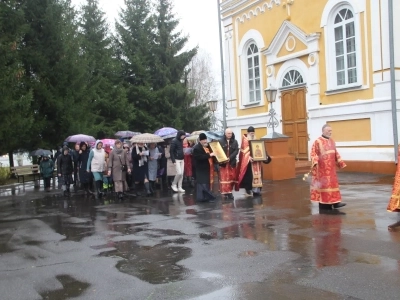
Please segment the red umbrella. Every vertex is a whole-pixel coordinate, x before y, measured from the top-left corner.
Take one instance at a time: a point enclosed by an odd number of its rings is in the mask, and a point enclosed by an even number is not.
[[[104,147],[109,146],[114,146],[116,140],[114,139],[102,139],[101,142],[102,142]]]

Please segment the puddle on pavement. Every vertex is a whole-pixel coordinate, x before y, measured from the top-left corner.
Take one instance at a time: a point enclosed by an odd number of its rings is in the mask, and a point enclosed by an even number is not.
[[[44,292],[40,294],[44,299],[50,299],[48,300],[54,299],[61,300],[68,299],[81,296],[90,285],[89,283],[79,281],[68,275],[60,275],[55,277],[59,280],[63,287],[64,288],[52,291]]]
[[[258,252],[254,251],[252,251],[248,250],[250,251],[245,251],[239,254],[238,257],[253,257],[258,256]]]
[[[11,253],[12,252],[16,250],[11,248],[10,248],[7,243],[7,242],[2,239],[1,237],[0,240],[0,255],[3,254],[7,253]]]
[[[117,269],[120,271],[136,277],[144,281],[154,284],[159,284],[184,280],[189,277],[191,271],[176,263],[191,256],[192,251],[190,248],[170,245],[176,241],[179,243],[185,242],[184,239],[177,239],[179,240],[167,241],[153,247],[147,246],[139,246],[135,241],[126,241],[114,243],[116,250],[100,254],[104,256],[120,257],[125,259],[117,263]]]

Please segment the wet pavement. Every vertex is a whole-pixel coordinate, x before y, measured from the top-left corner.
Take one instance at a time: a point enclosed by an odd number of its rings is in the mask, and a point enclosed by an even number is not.
[[[347,206],[336,213],[320,214],[316,204],[310,203],[308,185],[300,178],[276,182],[265,182],[261,198],[245,197],[242,191],[235,193],[235,200],[195,204],[192,190],[187,187],[185,195],[159,190],[154,197],[129,198],[123,203],[115,203],[111,194],[107,196],[104,205],[96,205],[94,199],[88,199],[79,192],[66,199],[57,189],[47,193],[31,184],[0,187],[0,283],[1,299],[239,299],[400,299],[400,228],[389,231],[387,226],[400,220],[399,214],[385,212],[390,195],[393,176],[366,174],[340,173],[341,192]]]

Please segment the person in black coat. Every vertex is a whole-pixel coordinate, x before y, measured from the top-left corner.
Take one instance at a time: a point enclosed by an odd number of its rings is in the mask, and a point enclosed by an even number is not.
[[[91,193],[89,188],[90,186],[91,175],[87,170],[87,165],[89,157],[90,151],[87,146],[86,142],[81,142],[79,146],[80,150],[79,148],[77,163],[77,170],[78,168],[80,182],[83,188],[87,194]]]
[[[170,155],[172,162],[175,166],[176,170],[176,174],[172,184],[171,187],[174,192],[178,192],[183,193],[186,191],[182,188],[183,177],[184,173],[184,160],[183,141],[186,137],[186,133],[182,130],[180,130],[179,132],[178,130],[176,137],[172,140],[170,150]]]
[[[73,173],[73,161],[72,157],[69,153],[69,148],[66,146],[63,147],[63,152],[58,158],[57,166],[58,174],[59,177],[63,176],[63,188],[64,194],[65,196],[70,195],[70,185],[73,181],[72,175]]]
[[[195,163],[196,173],[196,200],[201,202],[206,201],[212,201],[217,198],[212,194],[211,190],[213,179],[213,158],[216,156],[211,151],[208,145],[206,134],[202,133],[199,136],[199,143],[193,147],[193,158]]]
[[[77,186],[78,184],[78,177],[79,167],[78,162],[81,150],[81,146],[82,142],[79,144],[75,144],[75,148],[72,152],[71,154],[73,159],[74,167],[74,186]]]
[[[148,172],[148,160],[149,152],[147,147],[142,143],[137,143],[135,147],[133,147],[131,152],[133,169],[134,170],[133,177],[135,185],[137,196],[142,196],[139,190],[142,185],[145,187],[145,191],[148,196],[154,192],[150,188],[149,182],[148,177],[149,179]]]

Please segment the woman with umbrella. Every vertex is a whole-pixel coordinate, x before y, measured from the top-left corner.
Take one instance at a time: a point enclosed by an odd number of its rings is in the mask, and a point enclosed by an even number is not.
[[[73,181],[72,177],[73,169],[73,161],[71,155],[69,154],[69,150],[68,146],[64,146],[63,149],[63,153],[58,157],[57,166],[58,176],[63,179],[62,184],[64,192],[64,196],[69,196],[70,194],[70,185]]]
[[[132,155],[133,169],[135,170],[134,175],[133,173],[136,188],[139,190],[140,185],[144,184],[145,189],[147,196],[151,195],[152,193],[150,189],[149,183],[148,164],[148,160],[149,152],[147,147],[142,143],[137,143],[135,147],[133,147],[132,151]],[[137,190],[137,195],[140,196],[140,192]]]
[[[80,182],[85,191],[85,192],[88,196],[91,192],[89,186],[90,188],[90,174],[87,170],[88,163],[89,159],[90,150],[89,150],[87,145],[84,141],[79,144],[79,150],[78,154],[77,167],[79,174]]]
[[[130,173],[131,170],[128,164],[129,162],[126,151],[125,152],[122,146],[122,142],[120,140],[116,140],[114,149],[111,152],[109,156],[108,167],[108,176],[112,176],[114,184],[114,188],[119,200],[122,201],[123,199],[123,192],[127,189],[126,184],[126,172]]]
[[[150,186],[149,186],[151,194],[152,193],[154,193],[155,184],[157,177],[158,165],[158,161],[161,156],[161,154],[158,149],[156,143],[150,143],[149,146],[149,153],[148,170],[149,180]]]
[[[47,192],[51,191],[50,190],[50,181],[53,176],[54,168],[54,163],[50,158],[49,160],[49,156],[45,155],[44,154],[43,159],[40,164],[40,172],[43,178],[44,182],[44,187]]]

